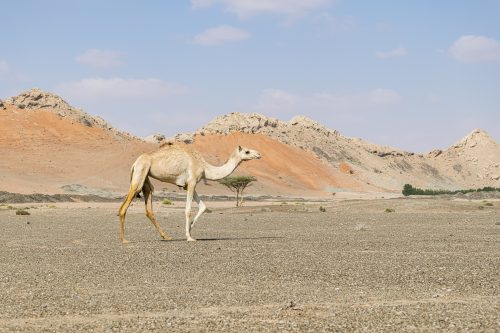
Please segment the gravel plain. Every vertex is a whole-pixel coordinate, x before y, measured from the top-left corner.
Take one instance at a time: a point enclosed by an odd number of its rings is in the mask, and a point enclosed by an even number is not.
[[[284,202],[276,205],[258,205],[237,208],[217,207],[201,218],[192,235],[200,240],[192,243],[184,241],[183,214],[180,202],[171,207],[155,203],[160,224],[174,241],[163,241],[143,213],[143,205],[137,200],[127,216],[126,237],[131,243],[123,246],[119,241],[118,204],[59,206],[35,205],[28,216],[17,216],[14,209],[0,208],[0,332],[175,332],[179,331],[332,332],[435,332],[499,332],[500,326],[500,201],[491,201],[492,207],[481,201],[403,198],[399,199],[335,201],[321,204],[327,211],[321,212],[318,204]],[[388,207],[395,212],[385,212]]]

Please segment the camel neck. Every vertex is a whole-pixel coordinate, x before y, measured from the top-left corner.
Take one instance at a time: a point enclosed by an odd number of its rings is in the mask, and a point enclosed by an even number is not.
[[[205,178],[209,180],[218,180],[223,178],[231,174],[241,161],[241,158],[238,157],[237,154],[233,153],[225,164],[221,166],[214,166],[207,163],[205,169]]]

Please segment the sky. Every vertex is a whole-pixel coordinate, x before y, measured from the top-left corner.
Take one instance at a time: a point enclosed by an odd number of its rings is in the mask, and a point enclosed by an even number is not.
[[[333,0],[196,0],[187,1],[77,0],[18,0],[2,1],[0,25],[0,98],[4,99],[34,87],[56,93],[72,105],[105,119],[114,126],[139,136],[147,136],[157,132],[170,136],[176,133],[194,131],[215,117],[232,112],[256,112],[286,121],[300,113],[346,135],[415,152],[426,152],[436,148],[445,149],[478,127],[485,130],[499,142],[500,134],[500,0],[389,1]]]

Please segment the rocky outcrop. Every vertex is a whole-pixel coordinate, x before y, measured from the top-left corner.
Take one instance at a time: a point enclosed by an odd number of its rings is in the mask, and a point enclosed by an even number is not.
[[[164,142],[166,138],[164,134],[159,133],[155,133],[151,135],[144,138],[142,139],[147,142],[156,144],[160,144]]]
[[[495,140],[485,131],[480,129],[475,129],[475,130],[451,147],[449,149],[461,149],[470,148],[481,147],[493,144],[496,144]]]
[[[20,94],[20,95],[8,98],[4,101],[21,109],[28,110],[46,110],[55,113],[60,117],[82,124],[88,127],[99,127],[111,132],[116,137],[120,139],[130,139],[135,137],[125,132],[120,131],[114,128],[102,118],[97,116],[92,116],[81,109],[76,108],[68,104],[67,102],[57,95],[37,88],[33,88]]]
[[[163,145],[168,144],[172,144],[176,142],[182,142],[188,144],[194,143],[193,142],[193,134],[187,133],[181,133],[177,134],[174,136],[166,138],[164,134],[158,133],[156,133],[143,139],[145,141],[151,143]]]
[[[5,106],[2,100],[0,98],[0,107],[1,109],[5,109]]]
[[[432,158],[434,158],[442,154],[443,152],[443,151],[439,149],[434,149],[436,150],[433,150],[427,154],[427,157]]]
[[[215,118],[197,131],[195,135],[216,134],[227,135],[234,132],[240,132],[254,134],[261,134],[269,136],[278,140],[284,143],[289,144],[305,149],[313,150],[314,145],[312,140],[305,140],[304,138],[328,138],[333,139],[341,136],[337,131],[329,129],[319,123],[304,116],[296,116],[289,121],[283,121],[276,118],[269,117],[256,113],[239,113],[235,112]]]
[[[217,117],[198,130],[196,134],[222,134],[226,135],[235,132],[251,133],[252,134],[261,132],[266,127],[276,128],[282,122],[275,118],[267,117],[257,113],[232,113],[230,114]]]
[[[24,92],[17,96],[11,97],[5,101],[16,106],[21,109],[37,109],[50,108],[50,109],[62,112],[73,111],[78,111],[71,106],[65,101],[57,95],[47,92],[45,92],[37,88],[32,89]]]
[[[167,139],[166,140],[166,141],[171,142],[182,142],[188,144],[189,144],[193,143],[194,137],[192,134],[186,133],[181,133]]]
[[[235,132],[241,132],[253,134],[257,133],[268,134],[275,134],[276,132],[287,133],[307,130],[311,130],[325,136],[338,135],[337,131],[328,129],[321,124],[311,119],[301,115],[296,116],[287,122],[275,118],[269,117],[256,113],[239,113],[235,112],[230,114],[217,117],[198,130],[196,134],[221,134],[226,135]]]

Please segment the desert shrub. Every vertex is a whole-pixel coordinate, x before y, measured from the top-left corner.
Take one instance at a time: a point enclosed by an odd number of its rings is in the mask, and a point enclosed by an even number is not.
[[[476,189],[472,189],[452,190],[454,191],[448,190],[442,190],[422,189],[414,187],[410,184],[405,184],[401,193],[405,196],[414,195],[431,195],[452,194],[456,194],[460,193],[464,194],[474,192],[482,192],[482,191],[486,192],[499,191],[500,193],[500,188],[489,187],[485,187]]]
[[[165,199],[167,198],[163,199],[162,204],[167,205],[173,205],[173,202],[169,199]]]
[[[16,211],[16,215],[29,215],[31,214],[27,211],[22,209],[20,209]]]
[[[320,206],[319,209],[320,212],[326,212],[326,208],[322,206]]]
[[[391,208],[387,208],[383,211],[386,213],[391,213],[395,212],[395,209]]]
[[[483,205],[487,206],[491,206],[489,207],[493,206],[493,203],[489,202],[487,202]]]

